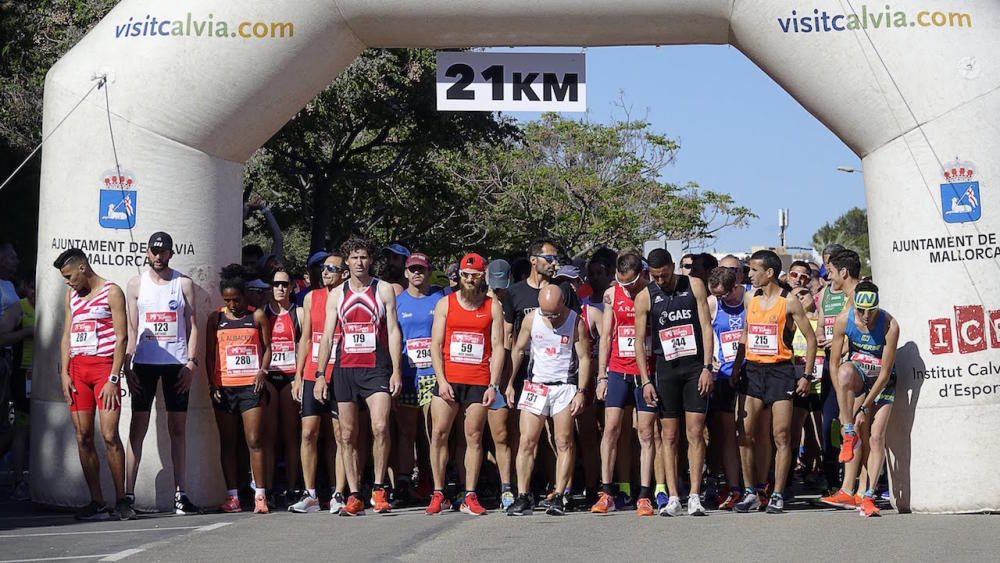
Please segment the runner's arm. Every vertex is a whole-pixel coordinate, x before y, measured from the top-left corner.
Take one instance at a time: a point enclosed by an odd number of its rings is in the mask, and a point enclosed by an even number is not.
[[[805,338],[807,345],[806,362],[804,376],[808,377],[813,373],[817,348],[817,344],[816,337],[811,324],[800,302],[793,294],[789,293],[786,297],[786,306],[791,313],[793,319],[796,325]]]
[[[396,294],[391,284],[384,282],[379,282],[378,289],[381,293],[386,308],[385,315],[389,348],[389,352],[392,364],[392,372],[395,376],[401,374],[400,370],[402,350],[402,333],[399,327],[397,318],[396,299]]]
[[[197,308],[195,287],[193,281],[190,277],[185,276],[180,279],[183,296],[186,302],[185,309],[185,324],[188,338],[187,347],[187,358],[197,361],[200,330],[197,326]],[[185,361],[186,364],[193,363],[190,361]]]
[[[65,292],[64,305],[63,333],[60,346],[60,375],[65,378],[69,378],[70,347],[70,343],[72,320],[72,314],[70,306],[70,291]]]
[[[304,297],[302,307],[297,308],[300,315],[300,332],[298,344],[296,351],[296,371],[295,378],[300,384],[303,379],[306,361],[311,353],[312,340],[311,307],[312,292],[308,292]]]
[[[326,305],[326,317],[317,360],[317,380],[322,372],[325,379],[325,369],[330,359],[332,352],[333,339],[339,319],[338,312],[343,285],[341,285],[329,294]]]
[[[748,339],[748,331],[749,323],[744,320],[741,336],[738,342],[736,356],[735,356],[732,370],[731,381],[738,381],[741,375],[746,355],[746,347]],[[749,306],[752,298],[749,291],[744,291],[744,311],[749,310]]]
[[[597,375],[598,379],[607,377],[607,367],[611,351],[611,332],[614,315],[613,310],[613,295],[614,289],[611,287],[604,292],[603,301],[608,315],[602,315],[599,334],[599,346],[597,368]]]
[[[140,279],[138,275],[132,277],[126,285],[126,292],[127,332],[128,340],[125,361],[125,366],[130,366],[136,349],[138,338],[138,313],[137,302]]]
[[[839,369],[841,365],[844,351],[846,325],[847,319],[847,313],[846,311],[839,314],[834,324],[834,331],[833,336],[830,342],[830,351],[827,358],[829,365],[830,378],[835,390],[840,389],[839,375]]]
[[[885,336],[885,345],[883,349],[881,367],[878,375],[870,390],[864,398],[863,403],[863,407],[870,410],[879,396],[886,387],[894,369],[895,358],[899,337],[899,326],[895,319],[890,316]]]
[[[642,385],[650,381],[651,375],[649,371],[651,366],[647,365],[650,352],[645,349],[645,339],[648,328],[650,307],[651,305],[648,290],[643,290],[634,298],[635,322],[635,358]]]
[[[283,234],[280,226],[268,206],[262,204],[260,208],[261,212],[267,221],[272,238],[272,244],[270,254],[274,255],[280,258],[284,257],[283,250]]]
[[[208,386],[211,391],[215,390],[215,385],[214,376],[216,372],[216,365],[218,356],[217,351],[217,334],[220,311],[212,311],[209,315],[206,322],[206,341],[205,364]]]
[[[491,348],[492,352],[490,360],[490,383],[498,388],[502,379],[505,360],[504,337],[504,325],[502,317],[502,308],[498,300],[493,299],[491,310],[492,315],[491,334]]]
[[[591,349],[588,325],[583,321],[582,317],[578,316],[575,329],[576,335],[574,344],[578,360],[578,369],[579,375],[578,390],[583,390],[589,387],[591,375],[591,357],[590,353]]]
[[[112,316],[112,321],[115,337],[115,343],[111,373],[116,375],[120,374],[125,357],[126,348],[129,341],[128,336],[127,317],[125,301],[125,296],[120,287],[114,284],[109,291],[108,296],[108,301]]]
[[[692,292],[696,300],[698,311],[700,326],[702,333],[703,355],[703,366],[707,366],[712,365],[715,351],[714,338],[714,331],[712,325],[712,316],[708,304],[708,292],[703,282],[698,278],[691,277],[690,280]]]
[[[270,323],[263,309],[255,309],[253,316],[255,324],[260,334],[260,338],[262,347],[260,369],[265,373],[269,371],[272,353],[271,350],[271,330]]]
[[[523,319],[521,327],[511,353],[511,370],[512,374],[516,374],[523,360],[526,351],[530,343],[530,339],[531,329],[536,312],[532,311]]]
[[[444,369],[443,349],[449,298],[444,298],[439,300],[435,306],[432,328],[431,345],[431,360],[435,375],[439,385],[447,380]],[[502,355],[502,348],[499,354]]]

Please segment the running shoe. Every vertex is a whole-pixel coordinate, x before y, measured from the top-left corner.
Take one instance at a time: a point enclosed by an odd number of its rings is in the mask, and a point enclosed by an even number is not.
[[[669,503],[669,497],[665,492],[661,492],[656,494],[657,511],[661,510]]]
[[[681,515],[683,510],[679,497],[669,497],[668,504],[658,512],[660,516],[669,517],[676,517]]]
[[[644,516],[654,516],[655,514],[654,510],[651,504],[651,501],[647,498],[639,498],[637,504],[636,515],[641,517]]]
[[[533,514],[533,502],[527,494],[522,494],[517,497],[515,501],[507,511],[507,516],[529,516]]]
[[[348,499],[339,513],[342,516],[361,516],[365,514],[365,507],[363,502],[355,495],[351,495]]]
[[[372,497],[372,502],[375,513],[382,514],[391,512],[391,506],[389,502],[387,493],[385,488],[373,490]]]
[[[857,507],[855,496],[846,492],[842,488],[835,493],[834,495],[819,498],[820,502],[826,505],[839,509],[853,509]]]
[[[419,499],[426,499],[430,497],[433,492],[433,488],[432,484],[429,479],[425,478],[422,475],[417,484],[415,491],[416,497]]]
[[[548,492],[542,500],[538,503],[538,507],[547,510],[551,504],[553,500],[557,495],[557,491],[553,489]]]
[[[692,516],[705,516],[707,513],[702,505],[701,500],[698,494],[689,495],[687,504],[688,514]]]
[[[837,460],[841,463],[846,463],[853,460],[855,453],[861,446],[861,440],[856,433],[844,433],[840,454]]]
[[[442,491],[434,491],[431,497],[430,502],[425,511],[426,514],[431,515],[439,514],[443,510],[443,505],[446,501]]]
[[[262,495],[256,495],[255,498],[255,507],[253,513],[256,514],[267,514],[270,512],[267,501],[266,496]]]
[[[509,509],[515,502],[515,498],[513,492],[509,490],[502,492],[500,499],[500,504],[501,510],[505,511]]]
[[[230,496],[218,509],[225,513],[237,513],[243,511],[238,497],[236,496]]]
[[[742,499],[742,491],[737,488],[733,488],[728,492],[727,496],[719,506],[719,510],[725,510],[729,511],[733,510],[735,505]]]
[[[558,516],[565,515],[566,512],[564,494],[557,494],[549,500],[549,504],[545,511],[547,515]]]
[[[770,497],[772,492],[772,485],[770,482],[766,482],[763,487],[757,490],[757,495],[760,502],[759,510],[765,510],[769,502]]]
[[[136,513],[131,504],[124,498],[116,501],[116,505],[113,514],[118,520],[128,520],[136,518]]]
[[[628,510],[634,508],[634,502],[632,498],[628,495],[623,492],[619,491],[615,497],[615,501],[616,509],[621,510]]]
[[[335,492],[331,498],[329,508],[329,514],[339,514],[342,510],[346,504],[342,492]]]
[[[873,497],[869,496],[864,496],[859,509],[861,516],[866,517],[880,517],[880,510],[876,506]]]
[[[591,508],[591,512],[597,514],[604,514],[616,511],[615,503],[610,494],[602,491],[598,493],[598,498],[596,502]]]
[[[777,493],[775,493],[770,496],[770,501],[767,506],[766,511],[769,514],[779,514],[784,512],[784,501],[783,496]]]
[[[409,483],[402,484],[393,492],[391,504],[392,508],[403,508],[413,504],[413,500]]]
[[[319,498],[313,497],[307,492],[303,494],[300,500],[288,507],[288,512],[297,513],[314,513],[320,510]]]
[[[463,513],[478,516],[487,514],[487,510],[480,505],[476,493],[472,492],[466,494],[465,498],[461,505],[460,511]]]
[[[198,514],[202,511],[188,499],[187,494],[184,494],[177,492],[175,495],[175,514],[180,515],[189,515]]]
[[[107,508],[104,504],[95,502],[92,501],[75,514],[75,519],[85,521],[101,521],[110,519],[110,515]]]
[[[756,493],[749,493],[744,496],[742,500],[735,504],[733,510],[738,513],[746,513],[757,510],[761,507],[761,503]]]

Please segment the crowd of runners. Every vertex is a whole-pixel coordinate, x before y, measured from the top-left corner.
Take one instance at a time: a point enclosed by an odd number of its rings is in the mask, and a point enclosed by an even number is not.
[[[244,263],[224,267],[212,292],[219,307],[197,315],[194,282],[171,267],[173,239],[161,231],[148,239],[148,265],[122,288],[96,273],[82,250],[68,249],[53,263],[66,283],[59,378],[76,430],[80,459],[92,501],[77,514],[80,519],[131,518],[138,479],[142,448],[158,388],[166,415],[178,515],[200,512],[187,496],[186,456],[216,456],[216,452],[186,452],[187,409],[195,378],[206,378],[221,445],[218,455],[227,490],[222,512],[286,510],[352,516],[420,505],[430,515],[454,509],[474,516],[497,510],[512,516],[631,510],[639,516],[704,516],[712,510],[780,514],[794,494],[810,489],[823,491],[816,502],[878,517],[884,459],[884,434],[893,402],[898,324],[879,304],[879,288],[862,278],[859,254],[834,244],[822,251],[822,263],[783,261],[773,250],[758,250],[745,259],[698,254],[675,258],[662,248],[643,254],[600,248],[584,260],[568,260],[551,241],[535,241],[522,255],[505,260],[468,253],[452,264],[394,243],[383,248],[354,235],[336,249],[314,252],[301,275],[286,270],[279,255],[245,249]],[[102,498],[95,413],[117,493],[113,509]],[[121,400],[131,401],[132,415],[125,444],[118,433]],[[12,334],[3,316],[0,335]]]

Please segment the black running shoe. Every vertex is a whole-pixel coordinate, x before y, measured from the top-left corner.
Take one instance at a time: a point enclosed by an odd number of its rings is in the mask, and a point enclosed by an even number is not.
[[[105,504],[94,502],[93,501],[84,507],[75,514],[75,518],[78,520],[87,521],[101,521],[110,519],[110,514]]]
[[[564,495],[560,494],[557,494],[550,500],[549,505],[546,509],[546,514],[556,516],[560,516],[566,514]]]
[[[179,494],[175,494],[175,514],[180,515],[189,515],[198,514],[202,511],[198,507],[191,503],[186,494]]]
[[[127,499],[124,498],[117,501],[114,511],[114,513],[119,520],[128,520],[136,518],[136,513],[134,509]]]
[[[513,505],[506,511],[509,516],[529,516],[533,514],[533,502],[526,493],[518,496]]]

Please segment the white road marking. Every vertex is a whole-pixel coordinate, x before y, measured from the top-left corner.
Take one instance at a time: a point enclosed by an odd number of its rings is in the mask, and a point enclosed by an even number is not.
[[[0,538],[26,538],[33,537],[56,536],[88,535],[101,534],[124,533],[161,531],[180,530],[195,530],[202,527],[196,526],[184,526],[182,527],[147,528],[133,529],[111,530],[99,530],[76,532],[54,532],[31,534],[0,535]]]
[[[231,524],[231,522],[220,522],[214,524],[208,525],[201,527],[195,529],[196,532],[204,532],[213,531],[220,528],[227,526]]]
[[[54,557],[50,557],[31,559],[24,559],[2,560],[0,563],[23,563],[45,561],[75,560],[82,559],[90,559],[106,557],[113,554],[97,554],[95,555],[76,556]]]
[[[125,550],[119,552],[105,557],[98,561],[118,561],[130,556],[140,553],[144,551],[144,549],[133,548]]]

